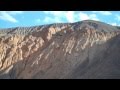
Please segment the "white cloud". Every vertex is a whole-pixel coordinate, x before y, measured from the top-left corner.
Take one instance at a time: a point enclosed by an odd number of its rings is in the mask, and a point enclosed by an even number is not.
[[[90,17],[90,19],[99,21],[99,19],[98,19],[96,14],[92,14],[88,16]]]
[[[94,13],[98,13],[104,15],[111,15],[113,14],[109,11],[91,11]]]
[[[12,15],[21,14],[23,14],[23,11],[5,11],[8,13]]]
[[[79,13],[80,20],[85,20],[89,19],[89,16],[86,14],[82,12]]]
[[[61,20],[64,16],[64,11],[43,11],[44,13],[48,15],[52,15],[52,17],[48,16],[47,15],[44,19],[44,22],[49,23],[55,23],[63,21]]]
[[[89,15],[85,13],[81,12],[79,14],[80,20],[86,20],[90,19],[91,20],[95,20],[99,21],[99,19],[98,19],[96,14],[91,14]]]
[[[65,11],[42,11],[46,14],[50,14],[54,16],[61,17],[65,14]]]
[[[116,26],[117,26],[117,23],[110,23],[111,25]]]
[[[116,20],[120,21],[120,15],[116,15],[116,19],[115,17]]]
[[[9,21],[14,23],[19,22],[17,20],[6,12],[0,12],[0,19],[7,21]]]
[[[57,23],[61,22],[60,18],[56,17],[55,18],[49,17],[45,17],[44,22],[49,23]]]
[[[66,12],[66,19],[69,21],[67,22],[71,22],[71,23],[75,21],[75,12],[73,11],[70,11]]]
[[[70,11],[44,11],[44,13],[48,15],[53,15],[51,16],[49,16],[45,17],[44,21],[47,22],[51,22],[55,21],[55,22],[59,21],[57,22],[63,22],[61,21],[66,20],[71,23],[81,20],[85,20],[90,19],[95,20],[99,20],[96,15],[97,14],[91,14],[89,15],[81,11],[82,12]],[[51,17],[53,16],[54,18]]]
[[[3,20],[15,23],[19,21],[15,19],[12,15],[20,14],[24,13],[21,11],[0,11],[0,19]]]
[[[53,19],[49,17],[45,17],[44,21],[48,23],[48,22],[52,22],[53,20]]]
[[[54,20],[60,22],[64,21],[63,20],[63,18],[67,20],[69,22],[74,22],[75,20],[75,11],[44,11],[45,14],[53,15],[54,19],[51,20],[50,17],[48,19],[48,15],[45,19],[45,21],[50,21]]]

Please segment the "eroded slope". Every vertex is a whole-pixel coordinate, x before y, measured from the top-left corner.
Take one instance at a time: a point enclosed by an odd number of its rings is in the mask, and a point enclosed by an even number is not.
[[[82,21],[84,22],[80,22],[68,24],[54,24],[42,26],[40,26],[25,28],[24,27],[11,29],[7,30],[2,30],[0,33],[0,78],[17,78],[15,79],[24,78],[77,78],[120,78],[120,72],[118,68],[119,66],[119,56],[118,54],[120,53],[119,46],[119,34],[120,34],[119,30],[115,27],[102,23],[94,21]]]

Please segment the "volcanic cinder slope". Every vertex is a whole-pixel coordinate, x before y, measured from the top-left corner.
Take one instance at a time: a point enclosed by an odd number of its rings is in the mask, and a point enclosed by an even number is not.
[[[29,27],[22,27],[12,28],[1,30],[0,31],[0,79],[113,79],[120,78],[120,29],[117,27],[101,22],[89,20],[73,23],[62,23],[46,25],[41,26]]]

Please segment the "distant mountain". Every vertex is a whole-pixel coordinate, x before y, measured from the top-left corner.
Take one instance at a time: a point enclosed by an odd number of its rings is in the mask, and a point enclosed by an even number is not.
[[[18,27],[14,28],[2,29],[0,31],[0,79],[115,79],[119,79],[120,77],[120,54],[119,56],[120,50],[120,27],[107,24],[103,22],[96,21],[90,20],[84,20],[84,21],[72,23],[60,23],[45,25],[29,27]]]

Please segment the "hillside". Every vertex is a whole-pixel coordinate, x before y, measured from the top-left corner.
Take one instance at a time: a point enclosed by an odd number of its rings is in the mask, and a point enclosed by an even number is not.
[[[1,29],[0,32],[0,79],[113,79],[120,78],[120,69],[119,71],[120,63],[120,32],[119,28],[116,27],[105,23],[91,20],[86,20],[84,21],[72,23],[60,23],[30,27],[20,27],[5,29]]]

